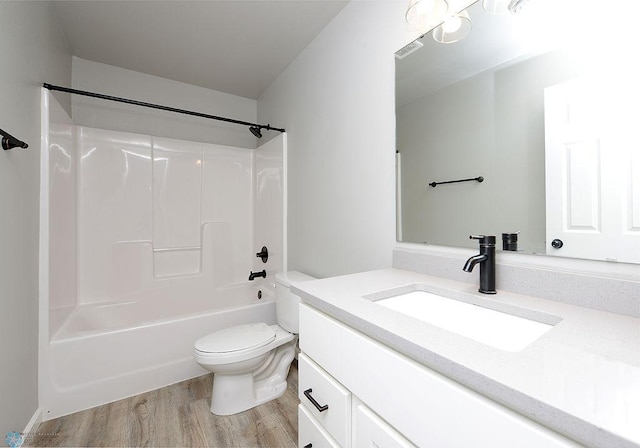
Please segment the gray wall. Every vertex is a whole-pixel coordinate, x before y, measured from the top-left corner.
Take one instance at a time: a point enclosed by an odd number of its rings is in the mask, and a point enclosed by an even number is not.
[[[407,3],[396,1],[356,1],[349,4],[258,99],[258,119],[288,129],[288,268],[323,277],[390,266],[395,239],[395,181],[394,52],[413,39],[407,35],[404,18]]]
[[[47,2],[23,1],[1,1],[0,6],[0,52],[3,62],[0,66],[0,128],[27,142],[31,146],[26,150],[0,151],[0,270],[0,358],[3,364],[0,370],[0,437],[10,431],[23,431],[38,406],[37,368],[38,350],[38,244],[39,222],[40,88],[43,82],[71,85],[71,57]],[[62,98],[62,103],[70,110],[69,102]]]
[[[73,81],[73,88],[88,91],[199,112],[212,115],[226,117],[252,123],[256,121],[257,107],[256,100],[229,94],[100,63],[74,57],[72,65]],[[76,125],[165,137],[185,140],[227,145],[252,149],[256,147],[257,140],[246,127],[213,120],[96,99],[84,96],[72,95],[72,117]]]

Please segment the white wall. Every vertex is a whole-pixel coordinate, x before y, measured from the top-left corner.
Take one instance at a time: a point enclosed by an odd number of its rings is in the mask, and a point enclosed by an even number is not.
[[[3,361],[0,377],[0,435],[4,436],[9,431],[23,431],[38,406],[37,368],[38,350],[38,266],[40,127],[40,88],[43,82],[69,85],[71,81],[71,57],[52,14],[48,2],[2,1],[0,5],[0,52],[3,62],[0,66],[0,128],[27,142],[31,146],[26,150],[0,151],[0,277],[0,357]]]
[[[395,184],[394,151],[395,145],[394,52],[413,39],[406,32],[404,17],[406,1],[352,1],[341,12],[258,99],[258,120],[286,128],[288,133],[288,257],[289,270],[299,270],[320,277],[329,276],[390,266],[395,239]]]
[[[254,123],[257,115],[257,104],[255,100],[208,89],[74,57],[72,65],[73,69],[73,88],[113,96],[120,97],[177,108]],[[220,144],[245,148],[255,148],[257,140],[245,126],[207,119],[76,95],[72,95],[72,117],[76,125],[186,140]]]

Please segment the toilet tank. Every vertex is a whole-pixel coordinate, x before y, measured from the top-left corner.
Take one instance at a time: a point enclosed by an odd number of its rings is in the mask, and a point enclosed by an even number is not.
[[[299,308],[300,298],[296,295],[290,292],[290,288],[291,284],[305,281],[314,280],[315,278],[303,273],[295,271],[288,271],[290,272],[278,273],[275,276],[276,308],[277,321],[280,326],[289,332],[297,334],[299,329]]]

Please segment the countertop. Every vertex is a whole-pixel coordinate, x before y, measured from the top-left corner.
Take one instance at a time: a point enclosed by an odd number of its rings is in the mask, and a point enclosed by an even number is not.
[[[475,285],[398,269],[384,269],[355,274],[292,284],[292,292],[299,295],[304,302],[418,362],[489,398],[585,445],[596,447],[640,447],[640,319],[503,291],[493,295],[479,294]],[[507,311],[515,306],[522,311],[556,316],[562,319],[551,330],[519,352],[506,352],[448,331],[379,305],[364,296],[413,284],[422,284],[449,292],[452,297],[468,301],[485,302],[490,301],[494,309]]]

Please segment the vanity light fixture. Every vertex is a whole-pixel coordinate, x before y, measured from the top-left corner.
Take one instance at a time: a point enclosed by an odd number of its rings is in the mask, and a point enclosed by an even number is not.
[[[438,42],[447,44],[456,42],[464,38],[471,31],[472,23],[469,14],[466,9],[456,14],[451,15],[445,18],[442,24],[434,29],[432,34],[434,39]]]
[[[423,29],[426,26],[433,24],[440,23],[447,13],[449,6],[447,0],[410,0],[405,17],[406,21],[415,28]]]
[[[483,7],[486,12],[493,14],[500,15],[508,13],[509,11],[510,0],[483,0]]]

